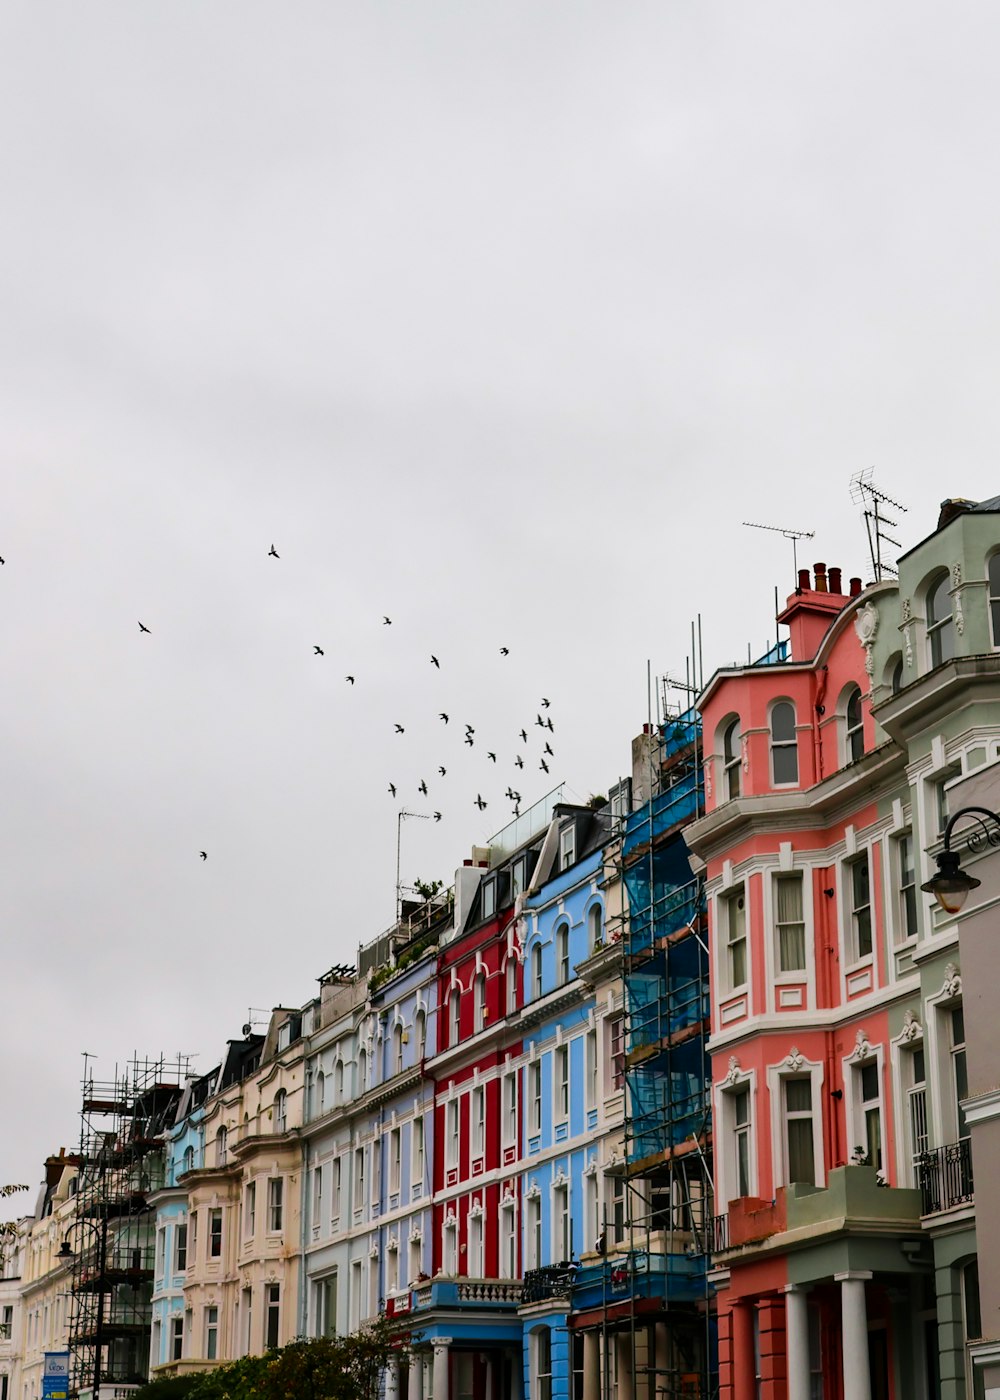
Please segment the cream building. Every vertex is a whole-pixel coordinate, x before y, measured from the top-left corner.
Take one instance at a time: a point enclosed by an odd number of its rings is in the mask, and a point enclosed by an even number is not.
[[[76,1216],[77,1158],[60,1149],[59,1154],[48,1158],[35,1216],[23,1220],[17,1246],[21,1264],[19,1325],[12,1338],[10,1400],[40,1400],[45,1351],[68,1350],[71,1298],[72,1262],[57,1258],[64,1240],[72,1237]],[[12,1309],[12,1325],[18,1310]]]

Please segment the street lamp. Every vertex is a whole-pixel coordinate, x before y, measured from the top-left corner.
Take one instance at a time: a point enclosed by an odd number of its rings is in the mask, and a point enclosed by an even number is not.
[[[933,895],[942,909],[951,914],[959,913],[970,892],[981,885],[981,881],[963,871],[960,866],[960,856],[950,845],[953,828],[959,819],[966,816],[974,817],[979,827],[969,837],[969,848],[976,851],[986,844],[996,847],[1000,846],[1000,816],[986,808],[971,806],[960,809],[949,820],[944,831],[942,852],[936,857],[938,868],[937,873],[921,886],[922,890]]]
[[[94,1371],[92,1387],[92,1400],[99,1400],[101,1377],[101,1357],[104,1339],[104,1276],[107,1264],[108,1217],[106,1210],[102,1210],[100,1225],[82,1218],[75,1221],[72,1228],[86,1227],[94,1231],[98,1241],[97,1272],[97,1313],[94,1330]],[[56,1256],[62,1263],[68,1263],[75,1258],[67,1233]]]

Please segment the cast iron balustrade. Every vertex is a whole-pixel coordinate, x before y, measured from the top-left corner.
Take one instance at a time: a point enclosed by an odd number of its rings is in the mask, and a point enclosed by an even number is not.
[[[959,1205],[972,1202],[974,1198],[971,1141],[967,1139],[925,1152],[917,1158],[918,1180],[923,1199],[922,1212],[927,1215],[951,1209]]]
[[[728,1212],[712,1217],[711,1251],[713,1255],[723,1252],[729,1248],[729,1219]]]
[[[525,1272],[521,1292],[521,1304],[538,1302],[553,1298],[568,1298],[571,1292],[576,1268],[567,1264],[545,1266]]]

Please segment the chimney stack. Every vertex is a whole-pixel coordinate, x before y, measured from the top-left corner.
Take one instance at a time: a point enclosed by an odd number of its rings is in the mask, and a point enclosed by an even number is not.
[[[826,567],[825,562],[819,562],[814,565],[815,581],[815,591],[820,592],[827,592],[827,584]]]

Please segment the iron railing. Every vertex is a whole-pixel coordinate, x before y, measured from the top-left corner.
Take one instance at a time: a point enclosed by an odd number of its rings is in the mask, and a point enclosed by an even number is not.
[[[974,1198],[971,1141],[967,1138],[958,1142],[924,1152],[917,1159],[917,1177],[923,1200],[922,1213],[927,1215],[950,1209],[962,1204],[972,1202]]]
[[[554,1298],[568,1298],[571,1293],[576,1268],[567,1264],[545,1266],[525,1272],[521,1292],[521,1304],[538,1302]]]
[[[729,1248],[729,1223],[728,1212],[712,1217],[711,1230],[711,1251],[713,1255],[721,1253]]]

